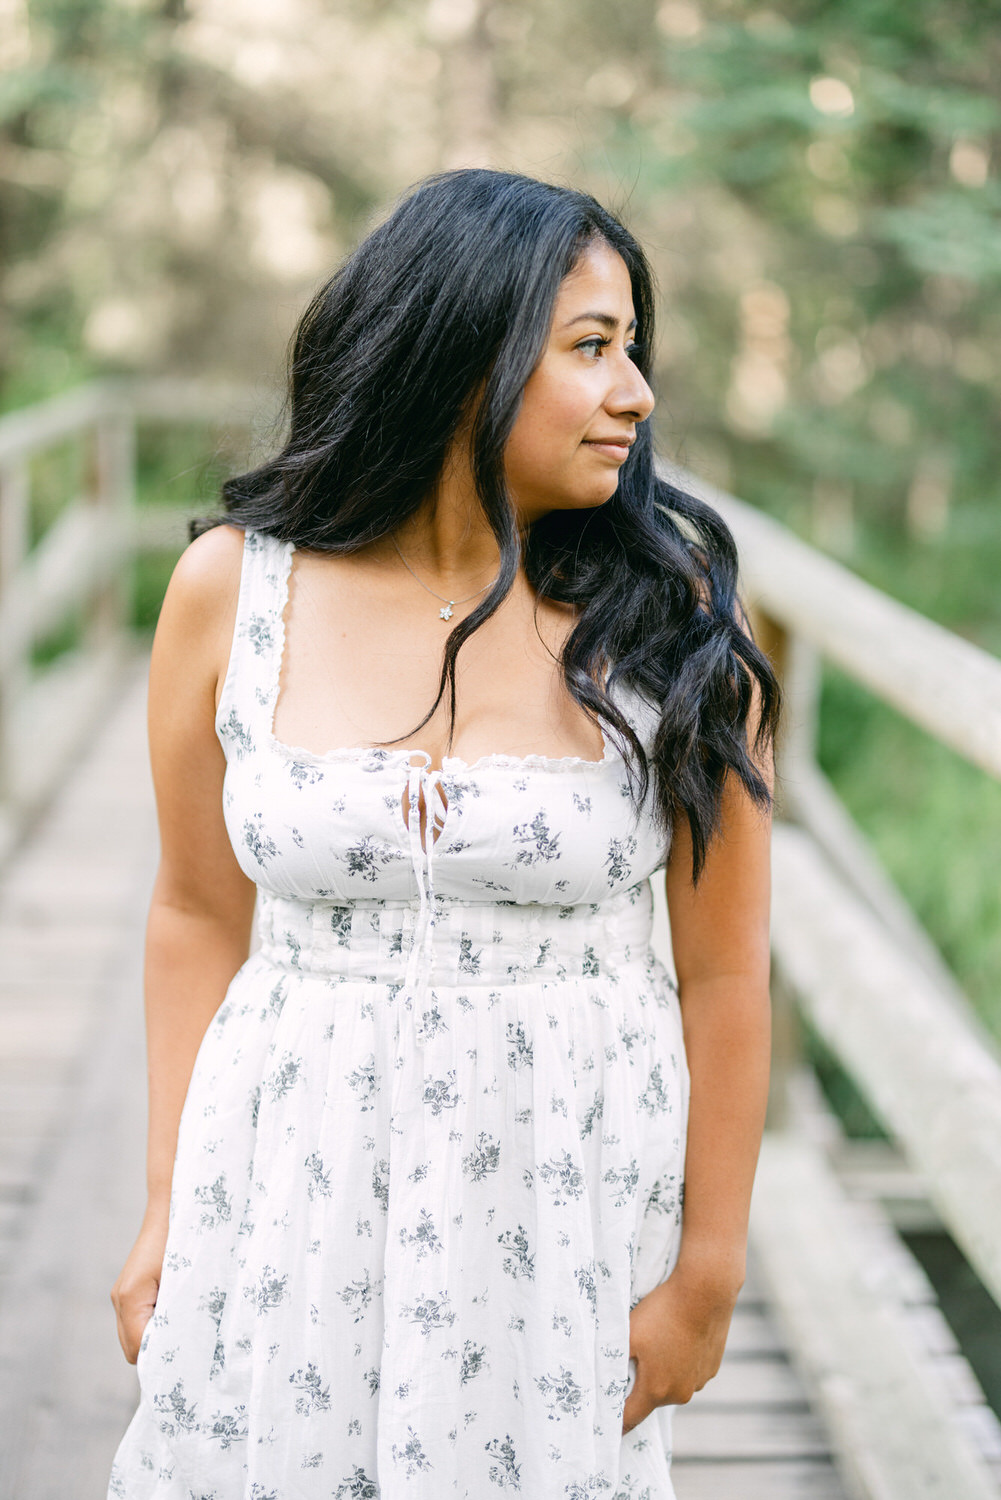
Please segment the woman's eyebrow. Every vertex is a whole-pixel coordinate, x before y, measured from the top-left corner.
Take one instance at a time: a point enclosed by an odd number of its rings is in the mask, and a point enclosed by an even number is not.
[[[562,326],[563,329],[568,328],[582,321],[591,321],[599,323],[610,331],[615,331],[619,325],[618,319],[607,313],[595,311],[589,311],[577,315]],[[638,320],[634,317],[627,326],[626,331],[633,329],[637,326]]]

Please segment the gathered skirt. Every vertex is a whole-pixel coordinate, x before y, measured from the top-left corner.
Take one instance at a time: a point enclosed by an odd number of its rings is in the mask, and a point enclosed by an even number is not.
[[[261,945],[236,976],[200,1047],[180,1124],[163,1282],[139,1352],[140,1405],[115,1460],[108,1496],[130,1500],[424,1500],[508,1491],[539,1500],[670,1500],[671,1409],[659,1408],[623,1438],[622,1411],[629,1378],[629,1309],[671,1271],[680,1235],[688,1081],[677,992],[649,945],[651,894],[645,881],[599,905],[548,908],[501,902],[439,901],[431,978],[416,990],[402,982],[417,916],[412,902],[264,900],[260,915]]]

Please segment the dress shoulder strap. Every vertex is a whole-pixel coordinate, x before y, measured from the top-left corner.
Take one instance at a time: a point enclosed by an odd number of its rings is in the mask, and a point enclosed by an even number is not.
[[[632,687],[620,681],[609,690],[611,698],[637,734],[648,754],[652,752],[652,748],[661,717],[660,710]]]
[[[252,753],[270,734],[278,691],[284,644],[284,617],[294,543],[283,542],[263,532],[247,528],[244,539],[239,594],[230,659],[216,717],[216,731],[227,754],[241,758]]]

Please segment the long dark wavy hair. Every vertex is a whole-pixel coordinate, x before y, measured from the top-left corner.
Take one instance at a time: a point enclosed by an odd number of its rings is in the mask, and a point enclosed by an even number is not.
[[[625,759],[631,795],[639,806],[653,789],[654,811],[669,839],[679,813],[688,820],[696,881],[720,821],[723,785],[729,772],[766,808],[771,796],[753,758],[768,747],[777,723],[780,690],[769,663],[754,642],[736,594],[737,556],[730,530],[710,506],[657,477],[649,422],[642,422],[611,499],[592,509],[550,511],[521,540],[504,476],[504,453],[526,382],[546,348],[557,291],[588,245],[603,241],[621,256],[629,272],[637,321],[635,362],[649,380],[654,327],[653,277],[643,252],[626,228],[588,194],[502,171],[464,169],[432,176],[407,195],[316,294],[300,322],[290,350],[288,437],[275,457],[222,485],[226,516],[192,523],[192,535],[223,519],[317,552],[348,553],[387,535],[432,498],[457,429],[474,401],[470,455],[479,499],[500,548],[500,570],[492,589],[446,640],[437,697],[414,734],[448,695],[451,745],[456,705],[456,657],[463,644],[507,597],[521,561],[537,595],[573,605],[577,617],[559,662],[568,691],[586,713],[606,727]],[[618,681],[638,692],[660,713],[650,756],[608,693]]]

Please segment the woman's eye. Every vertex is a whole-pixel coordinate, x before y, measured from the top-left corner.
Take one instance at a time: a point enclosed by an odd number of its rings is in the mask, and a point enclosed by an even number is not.
[[[596,361],[600,355],[602,350],[609,347],[612,343],[612,339],[595,335],[574,346],[579,350],[585,353],[589,360]],[[626,345],[624,351],[631,360],[637,359],[642,352],[644,346],[637,341]]]
[[[610,345],[611,340],[596,335],[576,345],[577,349],[586,353],[589,358],[596,359],[602,349]]]

